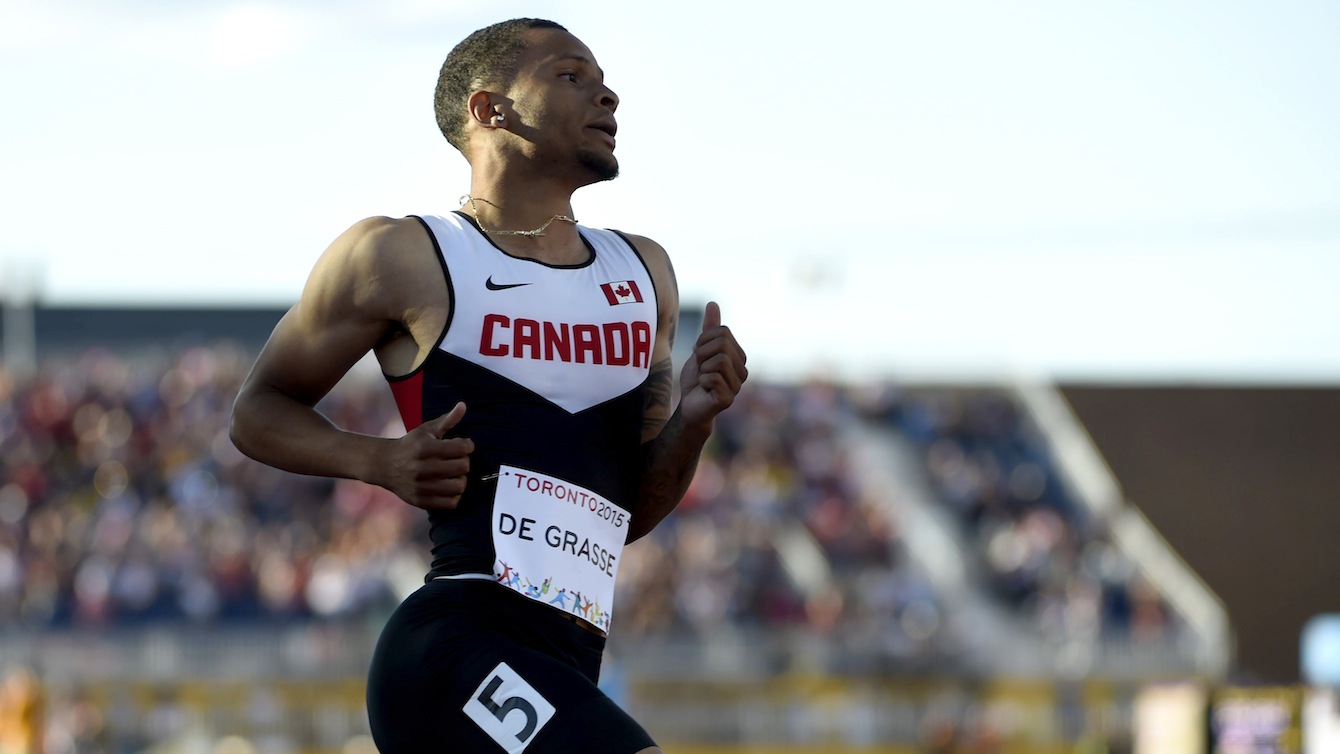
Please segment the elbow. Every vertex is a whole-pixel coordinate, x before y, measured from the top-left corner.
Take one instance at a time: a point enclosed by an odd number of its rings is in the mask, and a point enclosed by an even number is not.
[[[636,518],[630,525],[630,527],[625,541],[625,545],[631,544],[636,541],[648,535],[659,521],[655,522],[650,525],[639,525]]]
[[[231,417],[229,428],[229,437],[233,445],[241,452],[245,455],[251,457],[247,450],[246,434],[243,428],[238,415],[235,410]]]
[[[257,459],[254,439],[256,435],[244,395],[239,395],[231,411],[229,426],[229,437],[234,446],[242,453],[250,458]]]

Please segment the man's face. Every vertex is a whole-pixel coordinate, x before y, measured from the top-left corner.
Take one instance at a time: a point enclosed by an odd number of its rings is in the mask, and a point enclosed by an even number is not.
[[[616,125],[614,115],[619,99],[604,83],[603,73],[590,50],[571,34],[558,30],[537,29],[528,31],[532,44],[522,53],[516,77],[508,93],[521,120],[509,129],[532,144],[534,158],[555,164],[555,168],[574,165],[583,171],[584,182],[608,180],[617,176],[619,168],[614,152]]]

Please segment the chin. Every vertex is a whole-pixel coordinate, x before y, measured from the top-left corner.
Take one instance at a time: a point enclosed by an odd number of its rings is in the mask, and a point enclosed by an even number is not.
[[[603,153],[591,151],[583,151],[578,154],[578,161],[583,167],[593,174],[595,182],[612,180],[619,175],[619,163],[612,153]]]

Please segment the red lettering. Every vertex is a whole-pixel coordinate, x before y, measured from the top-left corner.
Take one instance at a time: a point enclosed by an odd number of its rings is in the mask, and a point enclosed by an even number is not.
[[[513,320],[502,314],[486,314],[483,320],[480,336],[480,354],[485,356],[523,358],[543,360],[649,368],[654,345],[652,324],[642,321],[595,324],[571,324],[520,318]],[[503,331],[511,330],[510,337]]]
[[[532,492],[538,492],[541,485],[541,481],[534,477],[528,477],[528,481],[526,483],[526,488]]]
[[[627,324],[622,322],[612,322],[604,325],[603,329],[605,354],[605,363],[614,366],[627,366],[630,362],[630,336]]]
[[[564,362],[570,362],[572,357],[569,329],[569,325],[565,323],[559,323],[556,328],[554,323],[547,321],[543,323],[544,329],[545,360],[553,361],[556,354]]]
[[[493,334],[494,328],[501,328],[505,329],[509,327],[509,318],[499,314],[487,314],[484,318],[480,344],[480,354],[488,356],[508,356],[508,347],[504,345],[495,345]]]
[[[591,324],[578,324],[573,326],[572,331],[575,343],[575,359],[577,363],[588,363],[585,357],[588,353],[591,358],[590,364],[602,364],[600,344],[600,332],[598,326]]]
[[[636,321],[632,323],[632,366],[649,369],[652,349],[652,343],[651,328],[648,322]]]
[[[519,318],[514,322],[513,331],[513,356],[517,358],[526,358],[526,350],[530,352],[530,358],[540,359],[540,327],[539,322],[529,319]]]
[[[552,494],[554,489],[554,483],[550,480],[544,480],[541,489],[542,493],[547,494]]]

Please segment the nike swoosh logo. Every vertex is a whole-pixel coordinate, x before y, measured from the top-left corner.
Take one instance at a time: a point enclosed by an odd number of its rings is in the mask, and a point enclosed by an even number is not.
[[[491,276],[486,280],[486,289],[493,291],[499,291],[533,284],[528,282],[503,284],[493,283]]]

